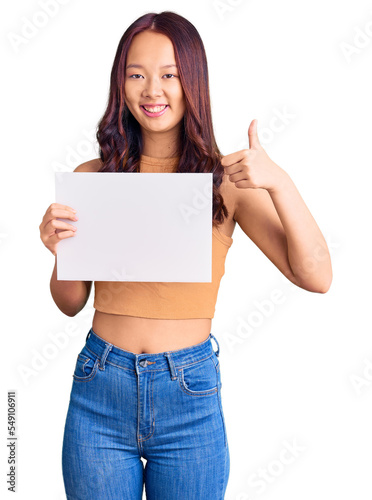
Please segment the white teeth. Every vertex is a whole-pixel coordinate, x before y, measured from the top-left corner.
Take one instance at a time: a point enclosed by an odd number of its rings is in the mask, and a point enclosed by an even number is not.
[[[155,113],[159,112],[165,109],[166,107],[166,105],[162,106],[159,106],[151,108],[146,108],[148,107],[143,106],[148,112]]]

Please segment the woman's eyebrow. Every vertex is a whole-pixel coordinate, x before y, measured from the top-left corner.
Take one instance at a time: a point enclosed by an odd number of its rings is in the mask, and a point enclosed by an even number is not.
[[[133,68],[143,68],[143,66],[138,64],[130,64],[128,65],[127,65],[126,69]],[[177,65],[175,64],[169,64],[161,67],[160,69],[173,67],[177,67]]]

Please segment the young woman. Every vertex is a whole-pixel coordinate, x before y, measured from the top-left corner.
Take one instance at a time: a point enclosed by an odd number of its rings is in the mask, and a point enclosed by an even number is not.
[[[224,264],[236,223],[290,281],[307,290],[322,293],[328,290],[332,277],[330,258],[325,240],[288,174],[269,158],[259,143],[255,119],[249,126],[249,148],[222,157],[215,140],[212,126],[206,57],[202,41],[195,27],[184,18],[172,12],[146,14],[138,19],[126,30],[119,44],[112,69],[108,105],[97,131],[101,157],[77,166],[77,172],[213,172],[212,283],[95,282],[94,317],[83,348],[77,358],[64,433],[62,459],[64,483],[68,499],[141,499],[144,483],[148,500],[171,500],[224,499],[230,469],[230,458],[221,397],[221,376],[218,341],[210,332],[220,280],[224,272]],[[78,233],[74,208],[54,203],[47,209],[40,226],[41,240],[56,257],[59,242]],[[53,298],[60,310],[70,317],[79,313],[88,301],[92,282],[57,281],[55,265],[50,284]],[[70,224],[60,218],[71,219]],[[145,469],[141,457],[146,459]]]

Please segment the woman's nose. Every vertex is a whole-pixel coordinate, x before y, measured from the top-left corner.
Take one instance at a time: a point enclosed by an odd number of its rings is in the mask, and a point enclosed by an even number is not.
[[[145,86],[144,91],[145,95],[150,96],[158,96],[162,95],[162,89],[160,83],[157,79],[152,79],[147,81],[147,85]]]

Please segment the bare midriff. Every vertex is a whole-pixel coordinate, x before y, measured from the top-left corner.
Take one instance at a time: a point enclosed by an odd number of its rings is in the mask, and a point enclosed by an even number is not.
[[[105,313],[96,310],[93,319],[92,327],[94,332],[105,340],[123,349],[137,354],[146,353],[155,353],[185,348],[201,342],[207,339],[211,330],[211,324],[212,320],[208,318],[182,319],[158,319],[119,315]]]

